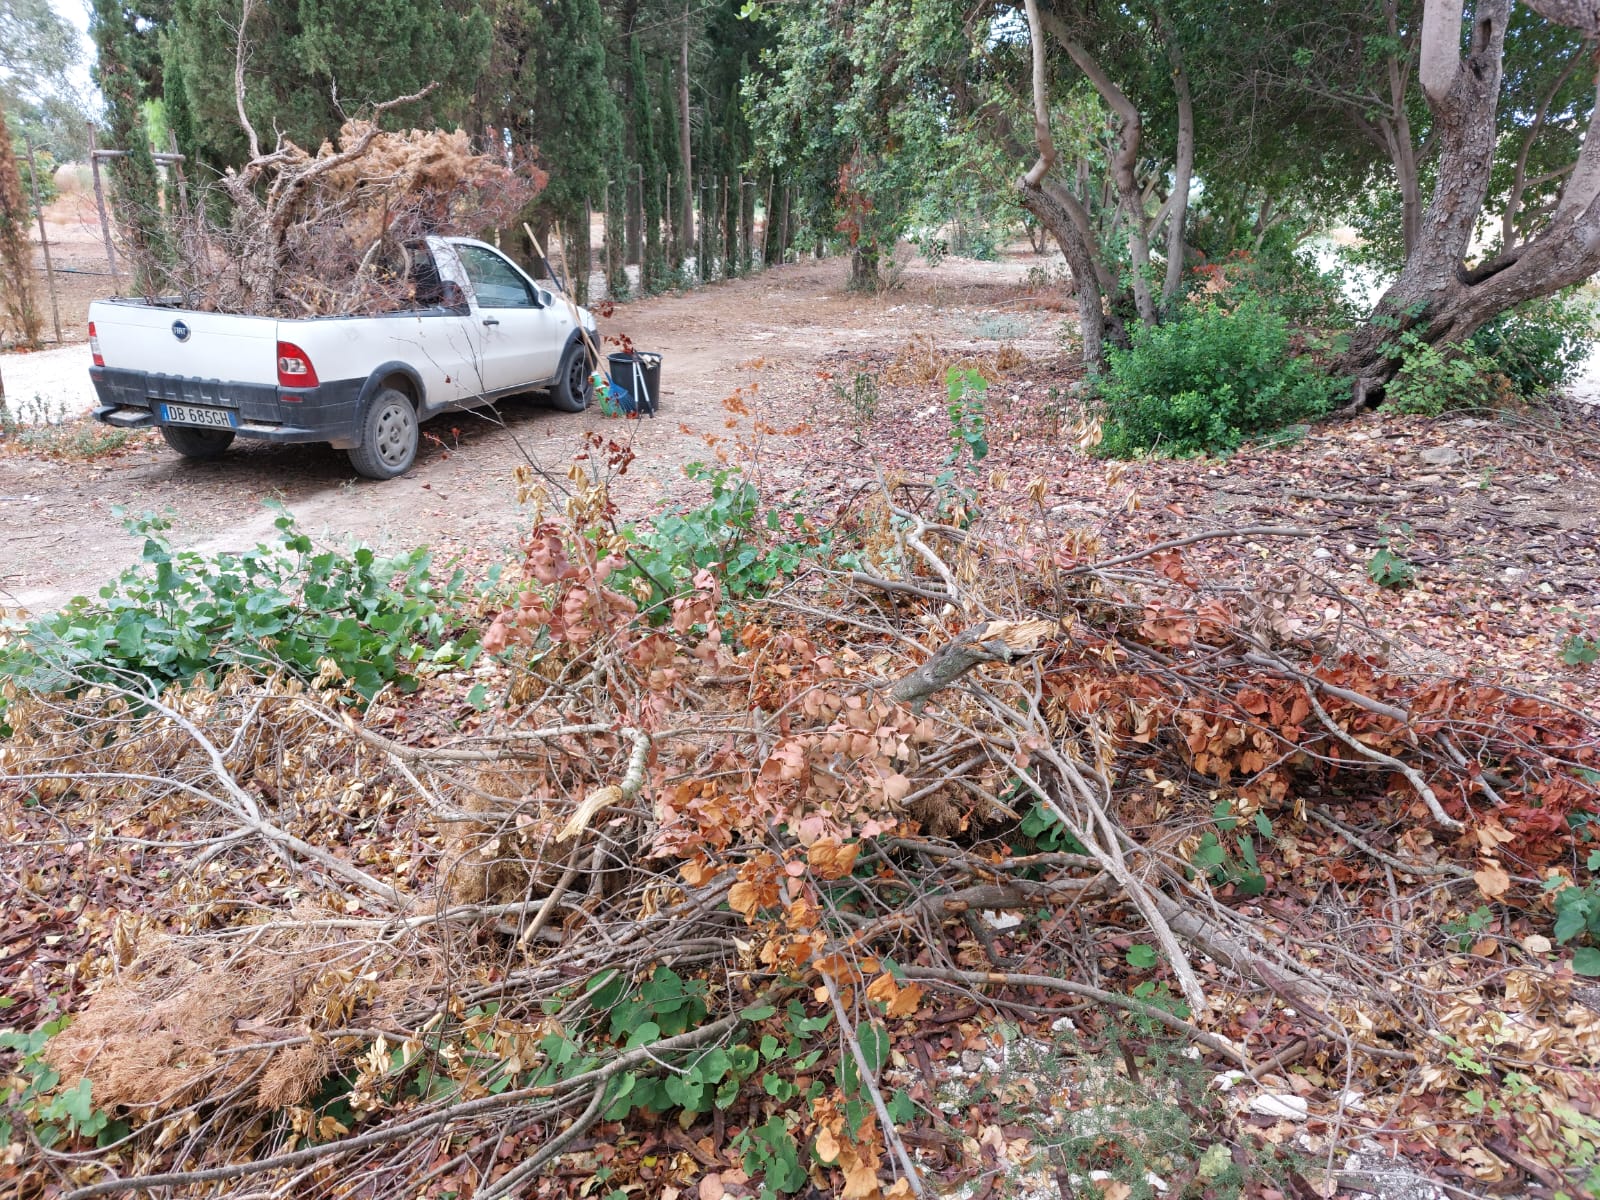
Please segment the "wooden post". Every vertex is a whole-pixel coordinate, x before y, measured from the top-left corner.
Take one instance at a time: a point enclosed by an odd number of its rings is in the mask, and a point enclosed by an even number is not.
[[[62,344],[58,302],[51,255],[39,195],[37,180],[37,166],[31,140],[24,136],[24,146],[30,169],[30,189],[38,223],[47,279],[47,286],[50,296],[54,331],[57,344]]]
[[[587,302],[589,294],[589,284],[594,271],[595,254],[592,241],[593,235],[593,219],[594,213],[592,201],[586,196],[583,219],[583,243],[584,248],[582,269],[584,273],[581,285],[569,279],[580,302]],[[570,272],[571,256],[568,252],[565,238],[560,238],[563,262]]]
[[[770,255],[771,239],[774,225],[772,207],[774,183],[774,174],[769,170],[763,208],[763,217],[764,223],[760,257],[758,261],[768,265],[771,261]]]
[[[120,291],[120,275],[118,270],[100,170],[100,157],[97,140],[97,134],[93,122],[88,122],[91,165],[94,189],[108,262],[113,277],[116,290]]]
[[[635,170],[643,171],[639,164],[632,164],[631,168],[625,164],[621,182],[625,227],[625,237],[624,264],[643,262],[643,218],[642,189],[635,191],[633,176]]]
[[[698,189],[700,204],[700,219],[696,228],[697,237],[696,242],[697,274],[702,282],[709,280],[707,263],[709,244],[707,233],[707,224],[704,218],[706,210],[706,181],[703,174],[698,183]]]
[[[752,270],[755,262],[754,241],[754,219],[757,182],[753,179],[745,180],[741,175],[740,191],[741,274],[745,274]]]
[[[681,254],[677,239],[677,225],[680,218],[671,205],[672,193],[672,175],[669,170],[665,175],[665,205],[663,209],[666,253],[668,258]]]
[[[184,156],[180,153],[174,132],[169,128],[168,133],[168,143],[172,159],[170,165],[176,174],[179,197],[180,209],[186,216],[188,209],[188,196],[185,176],[183,166]]]
[[[611,290],[615,258],[615,230],[611,200],[612,181],[608,178],[604,185],[604,200],[602,218],[604,225],[604,294],[607,299],[614,299]]]
[[[730,238],[730,230],[728,222],[729,199],[728,195],[730,179],[727,175],[716,177],[720,183],[720,195],[714,193],[713,201],[715,210],[721,244],[721,277],[728,278],[732,276],[731,261],[736,252],[736,246],[729,243],[736,242],[736,235]]]

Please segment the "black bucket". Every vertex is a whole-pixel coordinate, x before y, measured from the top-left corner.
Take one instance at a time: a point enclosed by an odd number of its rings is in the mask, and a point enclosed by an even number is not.
[[[632,353],[615,353],[608,355],[609,376],[613,385],[627,393],[627,398],[621,402],[625,411],[654,415],[659,408],[662,355],[653,352],[637,351]]]

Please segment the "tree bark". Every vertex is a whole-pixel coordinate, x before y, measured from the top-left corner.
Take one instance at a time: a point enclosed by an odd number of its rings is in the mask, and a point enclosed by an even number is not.
[[[851,261],[850,286],[853,290],[864,291],[876,291],[881,283],[879,272],[880,251],[876,243],[863,239],[851,248]]]
[[[1017,183],[1019,202],[1058,243],[1071,269],[1078,307],[1083,361],[1093,371],[1103,366],[1106,326],[1101,277],[1102,264],[1098,260],[1087,212],[1069,189],[1049,178],[1059,159],[1049,122],[1048,71],[1043,23],[1037,0],[1025,0],[1032,52],[1032,94],[1034,113],[1034,139],[1039,157]],[[995,116],[1004,125],[1003,113]]]
[[[1018,184],[1019,201],[1028,212],[1032,213],[1061,249],[1072,275],[1078,310],[1083,362],[1093,371],[1103,366],[1107,323],[1094,252],[1069,208],[1077,199],[1059,185],[1029,186],[1026,175]]]
[[[1142,119],[1135,105],[1080,43],[1071,37],[1063,21],[1054,12],[1041,15],[1043,22],[1118,118],[1117,148],[1110,168],[1124,218],[1128,224],[1129,253],[1132,261],[1131,284],[1136,310],[1141,320],[1148,325],[1156,324],[1156,314],[1150,287],[1149,229],[1137,180],[1136,170],[1142,137]]]
[[[1179,293],[1183,279],[1186,217],[1195,155],[1195,123],[1190,85],[1177,41],[1163,24],[1162,32],[1173,74],[1173,81],[1177,102],[1178,127],[1173,189],[1168,201],[1167,260],[1162,292],[1163,306],[1170,306]]]
[[[694,179],[691,146],[690,93],[690,58],[689,7],[686,1],[684,14],[680,46],[678,92],[680,132],[680,146],[682,177],[684,181],[682,214],[679,235],[685,250],[696,245],[693,190],[690,183]]]
[[[1481,0],[1474,10],[1470,45],[1465,58],[1460,53],[1461,0],[1428,0],[1424,11],[1419,77],[1433,111],[1439,154],[1438,181],[1401,274],[1380,299],[1365,324],[1356,329],[1336,369],[1353,377],[1358,394],[1376,398],[1397,367],[1386,348],[1399,330],[1416,329],[1427,342],[1459,341],[1509,303],[1554,291],[1564,284],[1555,281],[1574,269],[1585,256],[1579,246],[1518,256],[1498,267],[1493,278],[1509,270],[1511,277],[1487,286],[1487,279],[1470,280],[1464,266],[1476,223],[1486,198],[1495,147],[1496,119],[1509,0]]]

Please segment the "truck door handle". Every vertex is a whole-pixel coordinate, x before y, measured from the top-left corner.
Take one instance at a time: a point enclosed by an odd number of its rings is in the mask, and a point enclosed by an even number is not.
[[[500,321],[496,318],[492,316],[487,316],[483,318],[482,322],[484,326],[496,326],[500,324]]]

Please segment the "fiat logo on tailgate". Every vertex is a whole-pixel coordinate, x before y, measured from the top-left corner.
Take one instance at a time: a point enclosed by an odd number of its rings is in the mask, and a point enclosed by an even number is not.
[[[182,320],[176,320],[172,323],[171,330],[175,338],[181,342],[185,342],[189,339],[191,331],[189,326]]]

